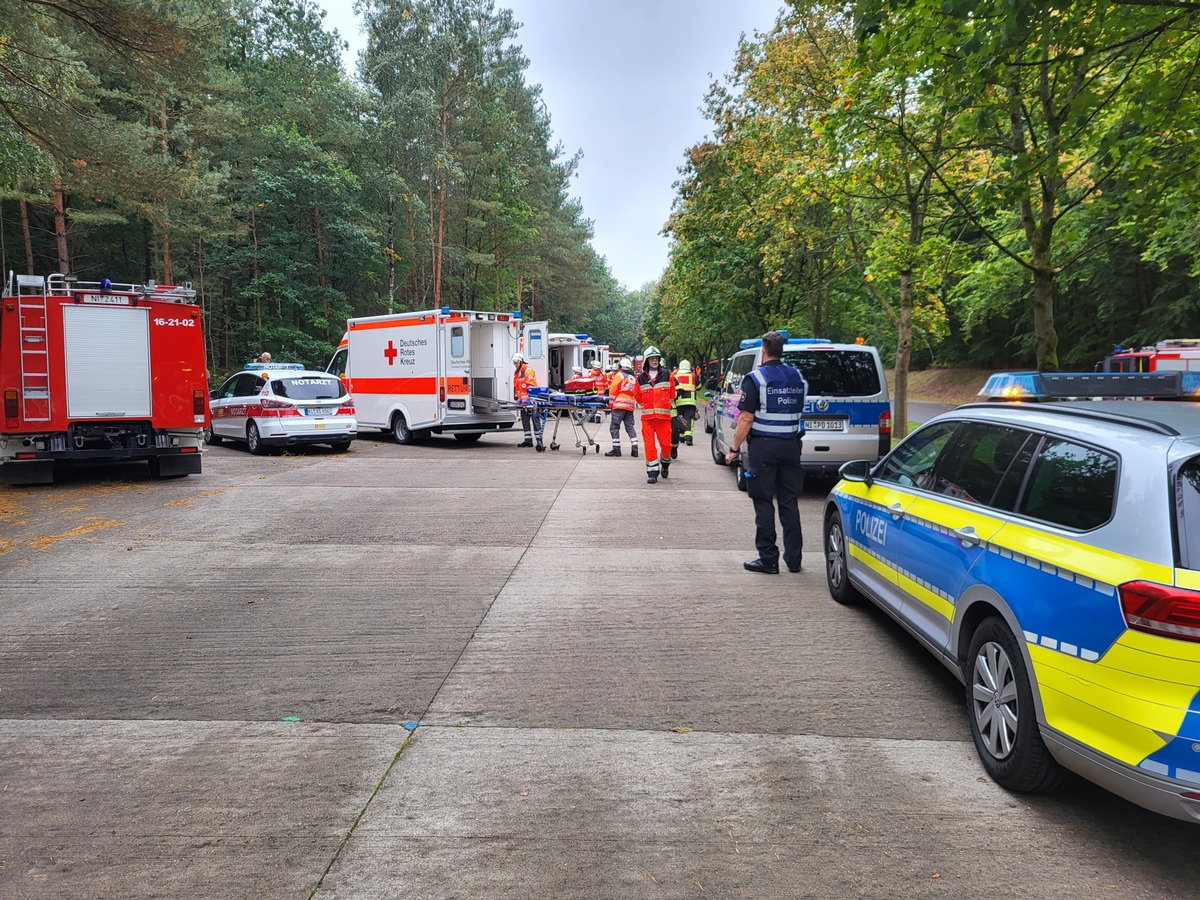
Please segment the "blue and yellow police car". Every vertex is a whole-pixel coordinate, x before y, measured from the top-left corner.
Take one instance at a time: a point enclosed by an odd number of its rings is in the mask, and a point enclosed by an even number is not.
[[[876,463],[860,460],[845,465],[823,511],[827,583],[833,599],[847,604],[865,596],[888,613],[963,681],[970,727],[982,764],[999,785],[1014,791],[1040,791],[1057,787],[1068,769],[1141,806],[1178,819],[1200,822],[1200,403],[1200,379],[1197,373],[1161,372],[1140,374],[993,375],[982,393],[990,401],[966,405],[929,421]]]

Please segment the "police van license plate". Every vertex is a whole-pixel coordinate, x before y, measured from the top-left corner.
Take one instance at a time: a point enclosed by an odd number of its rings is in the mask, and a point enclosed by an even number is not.
[[[816,419],[804,416],[804,428],[808,431],[839,432],[844,430],[845,419]]]

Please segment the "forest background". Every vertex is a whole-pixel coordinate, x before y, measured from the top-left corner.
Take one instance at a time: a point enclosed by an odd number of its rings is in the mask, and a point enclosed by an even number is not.
[[[719,359],[767,328],[877,345],[894,372],[900,424],[910,366],[1089,368],[1115,345],[1200,335],[1200,224],[1197,219],[1200,3],[1187,0],[859,0],[833,4],[791,0],[770,32],[744,38],[730,72],[703,98],[713,134],[685,151],[670,219],[671,259],[660,281],[627,291],[591,247],[591,224],[569,189],[578,158],[563,155],[537,86],[527,84],[517,25],[493,0],[361,0],[369,42],[352,79],[340,70],[340,44],[309,0],[0,0],[0,249],[6,269],[193,284],[201,294],[212,370],[228,370],[263,349],[315,365],[326,362],[349,316],[437,306],[521,310],[563,331],[586,331],[627,351],[655,341],[674,358]]]

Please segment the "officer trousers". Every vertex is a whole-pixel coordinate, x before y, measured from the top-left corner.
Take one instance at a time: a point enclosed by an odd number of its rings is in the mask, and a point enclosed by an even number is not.
[[[689,439],[693,437],[693,424],[697,416],[697,407],[694,405],[677,403],[677,412],[682,421],[683,428],[681,436],[685,439]]]
[[[634,410],[612,409],[610,416],[610,433],[614,448],[620,449],[621,430],[623,426],[630,440],[632,447],[637,448],[638,440],[634,421],[635,415]]]
[[[798,497],[803,492],[804,472],[801,466],[801,443],[799,438],[780,438],[751,436],[747,442],[746,477],[747,492],[753,501],[756,527],[755,542],[760,560],[769,565],[778,565],[780,553],[776,543],[776,503],[783,534],[783,559],[788,568],[798,568],[801,564],[803,542],[798,507]]]
[[[534,407],[522,407],[520,410],[520,418],[525,438],[531,440],[535,431],[538,441],[543,440],[543,432],[545,420],[544,414]]]

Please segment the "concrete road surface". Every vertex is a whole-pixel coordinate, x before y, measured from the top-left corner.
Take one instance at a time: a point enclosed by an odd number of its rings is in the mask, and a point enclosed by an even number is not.
[[[1011,795],[990,782],[973,757],[959,683],[881,614],[829,600],[819,550],[820,487],[802,501],[808,551],[802,573],[756,577],[740,568],[753,554],[751,505],[703,445],[684,449],[667,482],[645,485],[642,460],[516,449],[516,437],[490,437],[470,447],[443,438],[407,448],[370,436],[342,455],[318,448],[264,459],[227,446],[206,452],[204,475],[155,483],[137,465],[65,472],[53,488],[0,488],[0,898],[455,898],[1197,896],[1200,828],[1149,814],[1082,782],[1053,797]]]

